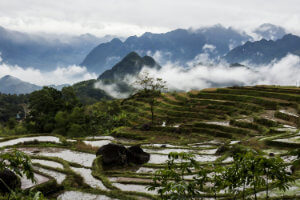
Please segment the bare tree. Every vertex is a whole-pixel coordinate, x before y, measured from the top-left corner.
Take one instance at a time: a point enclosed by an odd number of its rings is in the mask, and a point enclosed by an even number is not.
[[[150,107],[151,117],[151,121],[153,125],[154,122],[154,108],[157,103],[157,98],[161,96],[162,91],[166,90],[166,81],[164,81],[160,78],[155,78],[150,76],[149,73],[145,72],[138,76],[138,80],[134,83],[139,87],[135,88],[137,89],[135,96],[137,96],[144,99],[149,105]]]

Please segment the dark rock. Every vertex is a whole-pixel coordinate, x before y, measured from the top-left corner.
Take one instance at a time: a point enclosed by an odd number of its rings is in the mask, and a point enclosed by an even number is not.
[[[225,145],[223,145],[221,146],[217,149],[216,154],[219,155],[223,154],[231,149],[227,146]]]
[[[180,127],[176,127],[178,128],[175,128],[173,132],[177,134],[181,134],[182,133],[182,129]]]
[[[269,153],[270,158],[271,157],[274,157],[276,155],[273,153]]]
[[[123,166],[128,164],[127,158],[128,150],[122,145],[120,145],[111,143],[106,145],[105,145],[98,149],[97,153],[96,154],[97,156],[102,155],[102,159],[103,165],[108,166]]]
[[[150,154],[146,153],[142,149],[139,145],[133,146],[127,149],[122,145],[121,145],[110,143],[110,144],[102,146],[103,147],[99,148],[96,154],[98,156],[102,155],[102,161],[103,167],[110,166],[126,166],[130,164],[130,163],[137,164],[137,165],[142,164],[148,162],[150,158]]]
[[[290,169],[293,175],[295,173],[296,169],[296,168],[293,164],[290,168]]]
[[[141,147],[138,145],[134,145],[136,146],[129,147],[128,150],[129,154],[128,152],[128,162],[130,163],[139,164],[143,164],[149,161],[150,157],[150,154],[147,153],[143,151]]]
[[[15,173],[8,169],[4,169],[4,170],[0,172],[0,179],[1,177],[2,181],[0,181],[0,192],[3,193],[8,193],[10,192],[7,186],[12,190],[14,190],[21,187],[21,183],[20,179]],[[4,182],[5,184],[2,183]]]
[[[149,124],[143,124],[141,128],[142,131],[149,131],[151,129],[151,125]]]

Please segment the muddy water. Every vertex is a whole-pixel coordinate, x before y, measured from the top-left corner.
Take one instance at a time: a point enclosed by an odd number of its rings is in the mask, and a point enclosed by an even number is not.
[[[275,139],[274,141],[284,142],[289,143],[295,143],[300,144],[300,136],[296,136],[296,137],[287,138],[281,139]]]
[[[156,164],[161,164],[165,163],[168,159],[168,155],[155,154],[151,154],[150,157],[149,163]],[[211,155],[195,155],[195,158],[194,159],[199,162],[211,162],[215,161],[218,157],[219,156]],[[182,162],[179,160],[177,160],[177,162]]]
[[[154,148],[152,147],[157,148],[165,148],[163,147],[172,148],[182,148],[182,146],[173,145],[167,144],[144,144],[146,145],[142,145],[142,147],[150,147]]]
[[[210,124],[224,126],[230,126],[230,122],[228,121],[212,121],[208,122],[204,122],[207,124]]]
[[[31,160],[33,164],[36,163],[38,163],[45,166],[49,166],[50,167],[63,169],[63,165],[57,162],[46,160],[37,159],[33,159]]]
[[[290,163],[294,161],[298,158],[297,156],[293,156],[287,155],[288,156],[283,156],[281,157],[285,163]]]
[[[168,148],[164,149],[143,149],[145,152],[150,153],[165,154],[167,155],[172,152],[181,153],[181,152],[190,153],[207,154],[215,154],[217,150],[218,149],[210,149],[198,150],[182,149],[177,149]]]
[[[91,171],[90,169],[80,168],[71,167],[71,169],[75,172],[79,174],[83,177],[85,183],[86,183],[92,187],[94,188],[98,188],[102,190],[107,190],[107,189],[100,180],[97,179],[92,176]]]
[[[34,175],[36,182],[34,183],[29,179],[26,178],[26,176],[21,177],[21,188],[24,189],[30,188],[36,185],[38,185],[46,182],[50,179],[46,177],[36,173],[34,173]]]
[[[290,115],[295,117],[299,117],[297,114],[290,112],[286,110],[280,110],[278,111],[284,114]]]
[[[81,192],[77,191],[67,191],[60,195],[59,195],[57,199],[60,200],[117,200],[112,198],[111,198],[104,195],[99,195],[88,193]]]
[[[150,153],[154,153],[165,154],[169,154],[169,153],[173,152],[182,153],[180,152],[192,153],[193,151],[194,150],[184,149],[143,149],[145,152]]]
[[[35,141],[44,142],[49,142],[60,143],[60,141],[58,137],[50,136],[37,136],[35,137],[26,137],[14,139],[2,142],[0,142],[0,147],[10,146],[25,142]]]
[[[112,142],[111,140],[102,140],[88,141],[87,140],[82,142],[86,143],[84,144],[90,145],[94,147],[101,147],[108,144]]]
[[[155,191],[149,191],[147,190],[147,186],[143,185],[127,184],[116,183],[112,183],[114,186],[124,191],[130,191],[141,192],[145,193],[154,194],[154,195],[158,193]]]
[[[262,151],[267,154],[273,153],[275,155],[283,154],[289,152],[287,150],[275,149],[267,149]]]
[[[111,136],[89,136],[91,137],[86,137],[86,139],[91,140],[89,139],[100,140],[114,140],[115,138]]]
[[[153,173],[158,170],[154,168],[151,168],[141,167],[135,172],[138,173]]]
[[[229,163],[234,161],[233,157],[228,157],[221,162],[223,163]]]
[[[93,161],[96,157],[96,155],[92,154],[79,152],[70,150],[69,149],[57,148],[48,147],[44,148],[19,148],[17,149],[31,155],[36,155],[52,157],[56,157],[61,158],[67,161],[79,164],[83,166],[90,167],[92,166]]]
[[[38,171],[48,175],[49,176],[53,177],[56,181],[59,185],[60,184],[65,180],[66,176],[65,174],[51,170],[45,169],[46,168],[35,167],[34,169],[38,170]]]
[[[296,195],[300,195],[300,179],[297,179],[288,190],[284,192],[277,189],[273,189],[270,191],[269,192],[269,196],[272,197],[280,197],[286,195],[292,195],[290,196]],[[266,192],[264,191],[262,192],[257,193],[257,196],[260,197],[264,197],[266,196]],[[294,198],[297,199],[299,198]]]

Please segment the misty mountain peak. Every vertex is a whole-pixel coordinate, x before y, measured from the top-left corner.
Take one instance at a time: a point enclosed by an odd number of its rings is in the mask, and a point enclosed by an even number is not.
[[[160,67],[152,57],[148,56],[146,56],[142,57],[135,52],[130,52],[130,53],[126,55],[123,59],[109,70],[107,70],[100,75],[98,79],[105,80],[122,80],[128,75],[134,76],[138,74],[142,69],[142,68],[146,66],[152,68],[160,68]]]
[[[12,94],[23,94],[30,93],[36,90],[41,89],[41,87],[27,82],[21,80],[15,77],[10,75],[3,76],[5,77],[0,78],[0,91],[1,93]]]
[[[273,25],[275,24],[266,23],[261,25],[253,31],[255,32],[254,33],[258,35],[261,38],[263,38],[267,40],[276,40],[281,38],[286,34],[286,30],[283,28],[279,26]]]
[[[111,41],[111,43],[116,44],[121,44],[123,42],[118,38],[113,38]]]

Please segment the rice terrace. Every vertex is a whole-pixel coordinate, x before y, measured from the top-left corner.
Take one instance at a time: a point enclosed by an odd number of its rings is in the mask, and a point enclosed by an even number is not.
[[[153,190],[147,190],[152,185],[154,176],[165,176],[157,171],[167,169],[168,154],[174,152],[192,155],[194,160],[198,163],[201,171],[206,170],[208,175],[200,194],[197,194],[197,199],[228,199],[253,197],[253,186],[247,184],[244,189],[237,184],[236,188],[231,189],[227,186],[217,186],[214,182],[214,167],[219,166],[224,170],[234,166],[234,155],[238,152],[250,152],[266,158],[280,158],[289,174],[293,179],[290,187],[283,191],[277,186],[278,179],[271,180],[268,187],[270,199],[294,199],[299,197],[300,177],[299,153],[300,141],[299,128],[300,98],[300,89],[291,87],[257,86],[253,87],[234,87],[218,89],[205,89],[200,91],[163,93],[157,100],[156,112],[154,126],[147,126],[151,121],[151,115],[148,104],[144,102],[142,98],[131,98],[127,100],[116,100],[121,110],[129,114],[131,120],[124,126],[118,127],[109,134],[75,138],[54,134],[2,135],[0,145],[3,151],[8,152],[16,149],[29,155],[32,160],[36,183],[31,183],[24,176],[21,180],[21,188],[27,190],[34,188],[50,198],[65,199],[158,199],[158,187]],[[98,148],[111,143],[129,146],[140,145],[145,152],[151,154],[148,162],[140,165],[130,164],[121,168],[103,168],[101,164],[101,157],[96,157],[96,152]],[[182,173],[182,179],[187,182],[192,182],[194,177],[202,176],[194,167]],[[266,199],[266,185],[263,184],[256,189],[258,199]],[[176,166],[179,167],[181,162],[187,162],[188,160],[175,159]],[[97,105],[91,105],[89,109],[97,109]]]

